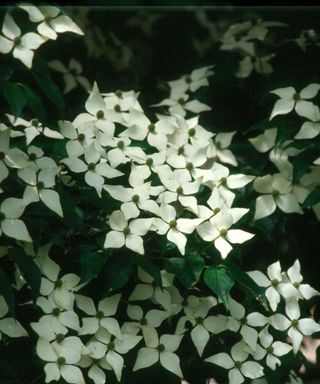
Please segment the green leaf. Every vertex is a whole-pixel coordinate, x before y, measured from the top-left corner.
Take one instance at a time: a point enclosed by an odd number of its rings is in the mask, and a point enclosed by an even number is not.
[[[42,99],[40,98],[32,88],[26,85],[22,84],[20,84],[20,85],[24,92],[26,97],[29,108],[30,108],[35,116],[37,116],[43,123],[46,119],[46,113]]]
[[[200,278],[202,272],[205,266],[205,262],[204,260],[197,252],[193,251],[189,252],[187,250],[185,257],[185,259],[191,270],[195,281],[198,282]]]
[[[193,285],[194,281],[194,277],[191,269],[187,264],[184,258],[178,257],[177,258],[173,258],[167,259],[164,260],[164,266],[167,271],[176,275],[177,277],[185,287],[189,288]]]
[[[8,255],[16,264],[23,275],[27,283],[31,289],[34,304],[37,298],[38,298],[40,289],[41,281],[41,272],[39,268],[33,260],[31,256],[25,254],[23,250],[18,248],[9,249]]]
[[[162,285],[162,280],[160,270],[157,266],[145,257],[137,254],[132,257],[133,261],[146,272],[152,276],[157,286],[161,287]]]
[[[108,256],[106,253],[99,252],[86,252],[80,256],[81,272],[80,274],[81,278],[80,283],[88,282],[89,281],[97,276],[107,262]]]
[[[225,269],[225,268],[222,264],[217,266],[211,266],[207,268],[204,274],[204,280],[207,286],[215,292],[215,293],[222,301],[228,310],[228,295],[230,291],[234,284],[234,279],[230,275],[229,271]]]
[[[307,196],[302,205],[304,207],[311,207],[320,202],[320,187],[318,186]]]
[[[6,274],[4,270],[3,270],[0,265],[0,294],[2,294],[9,308],[9,310],[12,316],[15,317],[15,300],[14,293],[12,288],[11,283]]]
[[[106,283],[107,287],[116,290],[122,288],[128,281],[132,272],[134,271],[134,265],[132,261],[127,255],[122,256],[118,256],[110,259],[110,264],[107,265],[106,272]]]
[[[26,105],[27,103],[27,99],[20,85],[16,83],[6,82],[3,88],[3,90],[5,98],[9,104],[12,113],[15,117],[19,117],[20,116],[23,109]]]
[[[265,291],[263,288],[256,284],[254,280],[244,271],[235,264],[229,261],[225,261],[224,265],[230,273],[233,279],[239,283],[242,287],[246,289],[249,293],[250,294],[255,297],[259,300],[266,310],[270,310],[269,309],[265,295]]]

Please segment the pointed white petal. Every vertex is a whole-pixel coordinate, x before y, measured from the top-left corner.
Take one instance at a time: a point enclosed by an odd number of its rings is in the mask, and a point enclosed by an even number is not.
[[[180,366],[180,361],[179,357],[175,354],[171,352],[164,351],[160,353],[160,362],[162,366],[168,370],[181,378],[183,377],[183,375]]]
[[[159,357],[159,351],[158,353],[155,349],[147,348],[141,348],[138,352],[137,357],[133,370],[134,371],[152,366],[153,365],[158,361]]]

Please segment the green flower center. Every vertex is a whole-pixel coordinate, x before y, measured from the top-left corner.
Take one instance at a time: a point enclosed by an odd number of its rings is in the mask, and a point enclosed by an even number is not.
[[[154,133],[155,131],[155,124],[152,123],[148,125],[148,130],[150,133]]]
[[[235,368],[240,369],[242,366],[242,362],[238,361],[235,361],[235,366],[234,364]]]
[[[101,319],[104,318],[104,314],[103,311],[97,311],[96,316],[97,319]]]
[[[220,179],[220,183],[222,186],[226,186],[227,182],[227,179],[228,178],[224,177]]]
[[[63,357],[59,357],[57,360],[57,365],[62,366],[66,363],[66,359]]]
[[[13,41],[13,43],[14,47],[19,46],[21,44],[21,40],[22,41],[20,37],[16,37]]]
[[[58,279],[54,284],[55,288],[59,288],[63,285],[63,281],[60,279]]]
[[[296,282],[294,284],[293,282],[293,286],[296,288],[299,288],[300,284],[301,283]]]
[[[165,346],[163,344],[159,344],[157,347],[157,349],[159,352],[163,352],[165,350]]]
[[[128,227],[124,228],[123,233],[125,236],[129,235],[130,233],[131,232],[129,227],[127,226]]]
[[[152,158],[148,158],[146,161],[146,165],[150,167],[151,166],[153,165],[153,159]]]
[[[124,149],[125,145],[124,141],[120,140],[122,141],[120,141],[117,143],[117,147],[122,150]]]
[[[273,287],[277,287],[279,285],[279,281],[277,279],[273,279],[271,282],[271,284]]]
[[[271,346],[269,346],[269,348],[268,346],[266,350],[268,354],[273,354],[274,350],[275,349]]]
[[[132,203],[133,201],[136,205],[138,203],[140,199],[139,195],[136,194],[132,196]]]
[[[201,317],[197,317],[195,320],[197,324],[202,324],[203,322],[203,318]]]
[[[276,189],[272,191],[272,196],[275,198],[279,196],[280,194],[280,192]]]
[[[179,98],[178,101],[179,104],[181,105],[185,104],[185,100],[183,98]]]
[[[293,97],[294,100],[296,101],[300,100],[300,96],[299,93],[295,93]]]
[[[176,189],[176,193],[179,195],[182,195],[183,193],[183,189],[181,186]]]
[[[115,94],[118,98],[122,98],[123,94],[124,93],[120,90],[116,90],[115,93]]]
[[[107,345],[108,350],[110,351],[114,350],[115,346],[115,343],[111,341],[111,343],[110,341]]]
[[[5,153],[4,152],[0,152],[0,160],[4,160],[5,158]]]
[[[98,110],[100,111],[97,111],[96,115],[97,119],[103,119],[104,117],[104,112],[102,110]]]
[[[215,145],[218,150],[222,149],[221,148],[221,144],[218,140],[216,143],[215,141]]]
[[[241,325],[246,325],[247,323],[247,319],[248,318],[244,317],[241,319],[240,320]]]
[[[60,315],[61,311],[61,309],[57,307],[55,307],[52,312],[53,316],[58,317]]]
[[[228,233],[227,229],[221,229],[220,232],[220,236],[224,238],[226,237]]]
[[[121,106],[118,104],[117,103],[114,107],[114,110],[119,113],[120,111],[121,113]]]
[[[144,316],[140,321],[140,324],[143,326],[148,324],[146,323],[148,323],[146,318]]]
[[[189,129],[188,134],[191,138],[192,137],[195,135],[196,131],[194,128],[190,128],[192,129]]]
[[[292,327],[297,328],[299,324],[299,320],[295,319],[291,321]]]
[[[176,228],[177,224],[176,220],[171,220],[169,223],[169,227],[172,228]]]
[[[37,159],[37,155],[35,153],[31,153],[30,155],[29,153],[29,160],[31,161],[35,161]]]
[[[93,170],[95,169],[96,165],[95,163],[89,163],[88,166],[88,170],[94,171]]]
[[[183,155],[184,153],[184,147],[182,146],[180,147],[179,147],[177,152],[179,156],[180,155]]]
[[[78,139],[80,142],[84,140],[85,139],[85,135],[82,133],[78,135]]]
[[[61,343],[65,338],[64,334],[60,334],[62,333],[56,335],[56,341],[59,343]]]
[[[37,182],[36,186],[38,190],[40,190],[44,189],[44,183],[42,181],[38,181],[40,182]]]
[[[192,171],[194,167],[193,164],[194,163],[189,162],[186,164],[186,168],[188,171]]]
[[[36,127],[40,124],[39,123],[38,119],[32,119],[31,121],[31,125],[35,127]]]

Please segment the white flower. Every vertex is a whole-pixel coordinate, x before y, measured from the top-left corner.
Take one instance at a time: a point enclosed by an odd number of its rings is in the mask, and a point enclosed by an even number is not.
[[[140,254],[144,254],[144,250],[142,237],[149,231],[152,224],[153,220],[152,218],[148,219],[137,219],[133,220],[129,223],[125,217],[124,213],[119,210],[113,212],[110,217],[109,222],[112,231],[108,232],[105,240],[104,247],[107,248],[120,248],[124,246]]]
[[[235,157],[232,152],[228,149],[227,149],[230,145],[233,137],[236,133],[236,131],[232,131],[234,132],[229,132],[219,133],[215,135],[214,140],[210,145],[208,149],[208,157],[217,157],[221,162],[230,164],[236,166],[238,165],[237,161]]]
[[[260,286],[266,288],[265,295],[270,305],[271,309],[275,312],[280,301],[279,284],[283,281],[280,262],[278,261],[268,266],[267,271],[267,277],[261,271],[257,271],[247,272],[250,277]]]
[[[304,299],[308,300],[314,296],[319,295],[319,292],[314,289],[308,284],[302,284],[303,278],[300,272],[301,267],[299,260],[296,260],[292,266],[287,270],[286,274],[284,274],[282,283],[279,286],[279,290],[281,294],[286,300],[290,299],[294,299],[298,300],[300,299]]]
[[[308,118],[311,120],[313,119],[315,112],[315,107],[313,103],[307,100],[314,98],[320,90],[320,84],[312,83],[307,86],[302,90],[298,93],[293,87],[289,87],[281,88],[271,91],[273,93],[281,98],[275,104],[270,117],[270,121],[274,117],[278,115],[286,114],[294,110],[300,116]]]
[[[105,356],[104,356],[100,359],[94,359],[87,355],[83,355],[78,364],[81,368],[86,368],[90,367],[88,371],[88,377],[96,384],[105,384],[106,382],[106,375],[104,371],[107,370],[112,370],[112,368],[109,363],[105,360]]]
[[[28,336],[28,334],[26,331],[19,322],[15,319],[11,317],[4,317],[8,314],[9,309],[4,298],[0,294],[0,342],[2,338],[2,333],[12,338]]]
[[[281,360],[278,358],[288,353],[292,350],[292,346],[282,342],[278,341],[274,341],[272,336],[265,327],[259,334],[259,339],[261,344],[263,348],[260,347],[258,352],[253,354],[253,357],[258,360],[266,356],[266,362],[267,366],[274,370],[281,365]]]
[[[245,231],[237,229],[229,229],[233,224],[233,218],[231,214],[226,211],[220,211],[215,215],[208,221],[201,223],[196,229],[200,237],[205,241],[213,241],[215,247],[220,253],[223,259],[227,257],[227,256],[233,248],[230,244],[241,244],[246,241],[250,240],[254,235]]]
[[[267,175],[256,178],[253,184],[254,189],[258,192],[264,194],[263,196],[259,196],[256,201],[256,208],[254,220],[260,219],[270,215],[274,212],[277,206],[285,213],[303,213],[295,196],[292,192],[292,182],[281,174],[275,174],[273,175]]]
[[[25,209],[26,205],[22,199],[14,198],[9,197],[1,202],[0,209],[0,236],[3,232],[5,235],[22,241],[31,242],[32,240],[25,225],[23,221],[19,219],[22,215]]]
[[[5,54],[10,52],[12,49],[13,56],[21,61],[25,65],[29,68],[31,68],[34,54],[34,50],[38,48],[42,44],[46,41],[43,37],[35,33],[31,32],[21,35],[21,30],[14,21],[12,17],[7,13],[6,13],[3,24],[2,31],[4,36],[0,36],[0,52]]]
[[[182,336],[164,334],[159,338],[157,333],[155,333],[154,337],[149,340],[145,347],[141,348],[138,353],[137,358],[133,370],[134,371],[152,366],[159,361],[162,366],[163,367],[181,378],[183,377],[183,375],[180,366],[180,360],[178,356],[174,353],[179,347],[180,343],[182,339]]]
[[[298,304],[296,300],[290,299],[286,303],[285,311],[288,317],[288,318],[281,314],[277,314],[273,315],[270,319],[270,323],[274,328],[282,331],[286,331],[292,342],[293,347],[293,351],[296,355],[299,349],[304,336],[309,336],[316,332],[320,332],[320,325],[316,323],[312,318],[306,318],[300,319],[300,309]]]
[[[96,359],[99,359],[105,356],[106,361],[112,368],[115,374],[118,381],[121,382],[122,370],[124,366],[124,360],[122,355],[127,353],[139,343],[142,338],[141,336],[122,334],[118,337],[113,336],[104,329],[100,329],[95,335],[95,336],[98,341],[94,341],[90,342],[87,346],[90,352],[90,356]]]
[[[246,56],[240,61],[238,70],[236,73],[236,77],[241,78],[245,78],[249,77],[253,70],[260,74],[269,74],[273,72],[273,68],[269,62],[275,55],[273,54],[269,54],[271,55],[261,56],[255,56],[253,57],[248,55]]]
[[[244,382],[246,377],[251,379],[255,379],[263,376],[263,367],[256,362],[250,361],[246,361],[249,355],[244,349],[244,345],[243,342],[239,342],[233,346],[231,350],[231,356],[224,352],[216,354],[205,359],[204,361],[214,364],[229,370],[228,375],[229,380],[229,384],[240,384]]]
[[[76,60],[72,58],[69,62],[68,68],[59,60],[54,60],[48,63],[49,67],[54,70],[63,74],[64,84],[65,82],[64,94],[68,93],[75,88],[76,88],[79,83],[86,91],[90,91],[91,87],[88,79],[81,75],[82,71],[82,67],[80,63]]]
[[[131,110],[142,112],[142,109],[138,101],[139,92],[131,91],[126,91],[116,90],[115,92],[107,93],[102,93],[103,98],[105,102],[106,108],[109,110],[119,109],[123,112],[127,112]]]
[[[154,218],[152,225],[152,230],[156,231],[158,234],[162,235],[166,234],[168,240],[174,243],[178,248],[181,254],[185,254],[185,248],[187,240],[186,236],[183,234],[189,234],[193,232],[196,227],[203,219],[198,219],[176,218],[176,211],[174,207],[164,203],[159,207],[158,217]]]
[[[45,382],[48,383],[53,380],[58,381],[62,377],[65,381],[69,383],[80,384],[86,384],[81,371],[76,365],[80,358],[79,353],[76,349],[72,348],[64,348],[59,351],[55,350],[52,345],[46,340],[40,338],[37,343],[36,351],[38,356],[44,361],[48,362],[44,368],[46,374],[46,378]]]
[[[21,118],[15,118],[14,116],[7,114],[7,116],[12,125],[16,127],[22,125],[24,134],[26,137],[26,142],[27,146],[39,135],[43,134],[46,137],[54,139],[63,139],[63,136],[58,132],[42,125],[42,124],[39,120],[35,118],[29,121],[25,120]]]
[[[102,327],[107,330],[110,334],[120,337],[121,333],[119,325],[116,319],[112,318],[111,316],[115,315],[118,307],[121,296],[121,294],[116,294],[112,296],[103,299],[98,303],[97,310],[92,298],[77,294],[76,297],[76,301],[77,307],[87,314],[93,317],[84,317],[82,320],[82,327],[80,331],[81,334],[94,334]]]
[[[36,23],[40,23],[37,27],[38,32],[49,39],[56,39],[58,33],[71,32],[76,34],[83,35],[84,34],[80,28],[66,15],[60,15],[60,9],[56,7],[52,6],[41,6],[37,7],[33,5],[19,5],[19,7],[25,10],[29,15],[30,21]]]

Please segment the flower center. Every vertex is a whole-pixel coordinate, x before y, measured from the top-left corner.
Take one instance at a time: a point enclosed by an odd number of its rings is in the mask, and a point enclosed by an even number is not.
[[[31,125],[35,127],[38,127],[39,123],[38,119],[32,119],[31,121]]]
[[[114,350],[115,346],[115,343],[111,341],[111,343],[110,341],[107,345],[108,350],[111,351],[109,350]]]
[[[201,317],[197,317],[195,320],[197,324],[202,324],[203,322],[203,318]]]
[[[279,281],[277,279],[273,279],[271,282],[271,284],[273,287],[277,287],[279,285]]]
[[[130,233],[131,232],[129,227],[127,226],[128,227],[124,228],[123,233],[125,236],[129,235]]]
[[[143,325],[147,325],[147,323],[148,323],[146,318],[144,316],[140,321],[140,323],[143,327]]]
[[[294,285],[293,286],[298,289],[300,285],[300,283],[296,282],[292,284]]]
[[[37,182],[36,186],[38,190],[40,190],[44,189],[44,183],[42,181],[38,181],[40,182]]]
[[[235,361],[235,366],[234,364],[235,368],[240,369],[242,366],[242,362],[238,361]]]
[[[165,346],[163,344],[159,344],[157,347],[157,349],[159,352],[163,352],[165,350]]]
[[[186,169],[189,171],[193,170],[193,166],[194,168],[193,163],[189,162],[188,162],[186,165]]]
[[[247,319],[248,318],[244,317],[240,319],[240,322],[242,325],[246,325],[247,323]]]
[[[139,195],[136,194],[132,196],[132,203],[133,201],[136,205],[138,203],[140,199]]]
[[[215,145],[218,150],[222,149],[221,148],[221,144],[218,140],[216,143],[215,141]]]
[[[177,152],[179,156],[180,155],[183,155],[184,153],[184,147],[182,146],[180,147],[179,147]]]
[[[294,100],[296,101],[300,100],[300,96],[299,93],[295,93],[293,97]]]
[[[191,138],[192,137],[195,135],[196,131],[194,128],[190,128],[192,129],[189,129],[188,134]]]
[[[101,319],[104,318],[104,314],[103,311],[97,311],[96,316],[97,319]]]
[[[226,186],[227,182],[227,179],[228,178],[224,177],[220,179],[220,183],[222,186]]]
[[[218,207],[213,210],[214,215],[218,214],[219,213],[221,209]]]
[[[57,365],[62,366],[66,363],[66,359],[63,357],[59,357],[57,360]]]
[[[148,125],[148,130],[150,133],[154,133],[155,131],[155,124],[152,123]]]
[[[82,133],[78,135],[78,139],[80,142],[84,140],[85,139],[85,135]]]
[[[183,189],[181,186],[176,189],[176,193],[179,195],[182,195],[183,193]]]
[[[117,103],[114,107],[114,110],[119,113],[120,111],[121,113],[121,106],[118,104]]]
[[[56,341],[59,343],[61,343],[65,338],[64,334],[60,333],[61,334],[57,334],[56,337]]]
[[[227,229],[221,229],[220,232],[220,236],[224,238],[226,237],[228,232]]]
[[[88,166],[88,170],[89,170],[93,171],[95,168],[96,164],[94,163],[89,163]]]
[[[268,346],[266,350],[268,354],[273,354],[274,350],[275,349],[271,346],[269,346],[269,348]]]
[[[60,308],[56,307],[55,307],[52,312],[53,316],[58,317],[59,316],[61,312]]]
[[[171,220],[169,223],[169,227],[172,228],[176,228],[177,224],[176,220]]]
[[[118,98],[122,98],[123,94],[124,93],[120,90],[116,90],[115,93],[115,94]]]
[[[153,159],[152,158],[148,158],[146,161],[146,165],[150,167],[151,166],[153,165]]]
[[[122,140],[117,143],[117,147],[122,150],[124,149],[125,145],[125,144]]]
[[[291,321],[292,327],[297,328],[299,324],[299,320],[295,319]]]
[[[98,110],[100,111],[97,111],[96,115],[97,119],[103,119],[104,117],[104,112],[102,110]]]
[[[20,37],[16,37],[13,41],[13,43],[14,47],[19,46],[21,44],[21,40],[22,41]]]
[[[30,155],[29,153],[29,160],[31,161],[35,161],[37,159],[37,155],[35,153],[31,153]]]
[[[185,101],[182,97],[178,99],[178,103],[181,105],[185,104]]]
[[[276,189],[272,191],[272,196],[275,198],[279,196],[280,194],[280,192]]]
[[[59,288],[63,285],[63,281],[60,279],[58,279],[54,284],[55,288]]]

